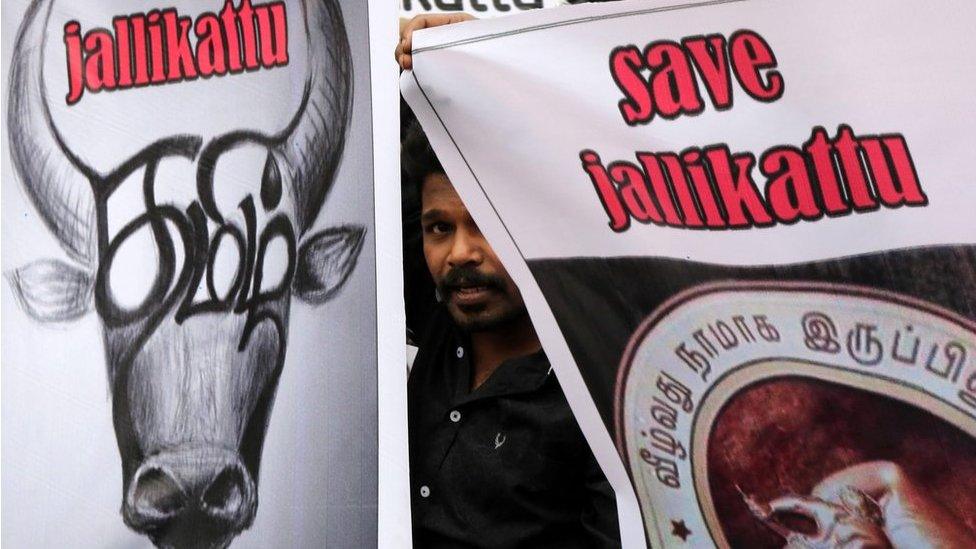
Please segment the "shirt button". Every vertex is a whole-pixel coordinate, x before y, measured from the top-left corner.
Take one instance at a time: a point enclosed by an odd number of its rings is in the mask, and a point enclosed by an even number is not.
[[[425,485],[420,488],[420,493],[421,497],[425,498],[429,497],[430,493],[430,490],[428,486]]]
[[[461,418],[461,414],[458,410],[454,410],[450,412],[450,420],[455,423],[459,422]]]
[[[458,358],[462,358],[464,355],[464,351],[463,347],[459,346],[456,351],[456,355]]]

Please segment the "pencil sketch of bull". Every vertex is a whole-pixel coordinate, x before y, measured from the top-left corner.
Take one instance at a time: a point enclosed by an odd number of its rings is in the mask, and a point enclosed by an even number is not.
[[[317,306],[333,297],[353,271],[366,234],[362,226],[339,226],[308,235],[329,192],[340,161],[351,111],[351,58],[342,14],[335,0],[311,0],[289,3],[289,8],[302,10],[308,50],[303,98],[286,127],[274,135],[244,128],[207,140],[191,134],[157,138],[130,158],[120,158],[110,171],[97,171],[69,148],[51,112],[42,72],[43,45],[53,0],[35,0],[29,7],[18,33],[10,69],[7,120],[11,158],[27,195],[68,258],[40,260],[7,273],[7,278],[23,309],[36,321],[65,323],[94,310],[100,319],[112,400],[113,423],[122,462],[122,512],[124,523],[162,547],[225,547],[254,521],[257,505],[257,482],[264,438],[286,352],[291,295]],[[258,196],[248,195],[235,209],[219,208],[214,189],[215,166],[224,153],[247,146],[267,152]],[[121,303],[113,292],[112,277],[126,276],[112,269],[119,251],[137,232],[146,235],[158,261],[148,295],[134,308]],[[159,164],[176,159],[194,162],[195,194],[188,204],[157,202],[156,177]],[[141,188],[140,213],[111,235],[108,220],[109,199],[120,185],[135,176]],[[239,257],[229,290],[219,291],[214,282],[214,260],[220,245],[236,248]],[[283,277],[265,281],[265,256],[273,242],[285,247],[287,258]]]

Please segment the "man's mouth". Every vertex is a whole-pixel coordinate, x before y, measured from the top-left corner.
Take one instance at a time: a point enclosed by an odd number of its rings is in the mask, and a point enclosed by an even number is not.
[[[476,269],[464,266],[452,269],[440,282],[441,295],[453,305],[463,308],[480,308],[486,305],[488,301],[494,298],[493,293],[502,291],[505,283],[497,277],[481,272]]]
[[[480,285],[476,286],[462,286],[451,288],[451,294],[455,303],[462,306],[479,304],[489,297],[489,295],[492,291],[491,287],[487,285]]]

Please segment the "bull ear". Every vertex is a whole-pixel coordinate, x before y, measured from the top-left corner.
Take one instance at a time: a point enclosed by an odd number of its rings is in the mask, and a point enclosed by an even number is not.
[[[90,273],[67,263],[53,259],[42,259],[6,273],[6,277],[23,310],[34,319],[41,322],[64,322],[74,320],[84,315],[91,309],[94,279]]]
[[[299,248],[295,278],[293,282],[293,291],[298,298],[308,303],[318,305],[324,303],[330,299],[341,289],[356,265],[364,240],[366,229],[361,226],[342,226],[327,229],[315,234],[305,241]]]

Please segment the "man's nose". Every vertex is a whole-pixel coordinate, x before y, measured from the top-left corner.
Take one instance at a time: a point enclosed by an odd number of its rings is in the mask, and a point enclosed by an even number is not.
[[[481,235],[469,230],[458,230],[455,234],[448,259],[449,266],[453,267],[472,264],[477,265],[483,262],[484,256],[484,239]]]

